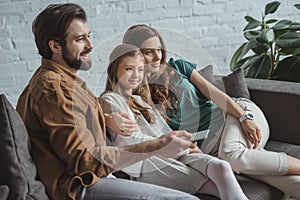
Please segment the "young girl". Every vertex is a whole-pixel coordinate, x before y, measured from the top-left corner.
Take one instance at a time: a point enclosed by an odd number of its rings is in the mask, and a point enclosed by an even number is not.
[[[215,87],[202,77],[195,68],[195,65],[183,60],[175,60],[171,58],[168,63],[166,60],[166,50],[164,42],[159,33],[154,29],[146,25],[137,25],[128,29],[123,38],[123,43],[134,44],[140,48],[144,56],[146,63],[147,79],[148,77],[153,102],[160,106],[161,110],[170,126],[174,129],[184,129],[191,131],[209,129],[210,133],[207,139],[205,139],[201,147],[204,152],[216,155],[220,158],[228,161],[236,172],[254,176],[255,178],[266,182],[297,198],[300,198],[300,192],[299,188],[300,180],[300,160],[282,153],[274,152],[263,150],[269,136],[269,128],[266,120],[262,112],[251,100],[239,99],[235,101],[230,97]]]
[[[118,146],[124,146],[137,143],[155,138],[172,131],[159,113],[151,107],[152,102],[148,86],[144,77],[144,59],[142,54],[138,48],[132,45],[124,44],[116,47],[112,52],[110,56],[110,63],[107,70],[108,75],[105,92],[100,97],[100,102],[105,113],[120,112],[127,113],[130,118],[138,123],[140,131],[135,132],[129,136],[124,136],[117,134],[110,130],[110,134],[112,143]],[[165,158],[154,156],[123,169],[130,176],[137,181],[146,182],[184,191],[191,194],[204,193],[215,195],[222,199],[234,199],[238,200],[247,199],[236,180],[232,171],[228,163],[206,154],[201,153],[195,142],[191,147],[181,153],[175,158]],[[133,96],[133,91],[137,94]]]

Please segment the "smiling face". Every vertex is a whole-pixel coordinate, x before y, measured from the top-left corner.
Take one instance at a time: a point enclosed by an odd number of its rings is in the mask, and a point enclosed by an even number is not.
[[[89,38],[90,34],[90,30],[87,25],[85,21],[78,19],[74,19],[70,24],[67,32],[66,43],[62,48],[62,56],[65,61],[71,68],[84,70],[88,70],[91,66],[91,64],[90,53],[93,47],[93,46]]]
[[[154,36],[156,37],[152,37],[146,40],[141,44],[140,48],[143,54],[145,59],[146,65],[145,64],[147,74],[159,73],[158,72],[160,71],[160,66],[162,58],[162,46],[160,41],[158,37]]]
[[[132,95],[132,90],[135,89],[142,83],[144,75],[144,58],[140,55],[136,55],[134,56],[127,56],[123,58],[122,59],[118,66],[116,77],[120,85],[128,95]]]

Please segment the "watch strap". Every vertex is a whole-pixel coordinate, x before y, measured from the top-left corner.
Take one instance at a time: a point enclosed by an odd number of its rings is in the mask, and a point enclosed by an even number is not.
[[[243,115],[239,118],[239,122],[242,123],[244,120],[249,119],[253,120],[253,115],[251,113],[247,113]]]

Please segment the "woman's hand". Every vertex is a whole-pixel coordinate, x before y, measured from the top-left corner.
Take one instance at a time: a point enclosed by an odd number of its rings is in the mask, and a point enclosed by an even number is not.
[[[108,114],[104,114],[105,116],[106,126],[114,132],[123,136],[129,136],[133,133],[135,132],[139,132],[140,130],[136,121],[131,119],[127,114],[119,112],[115,112]]]
[[[253,145],[253,149],[256,149],[261,140],[261,135],[260,128],[256,125],[254,121],[249,119],[247,119],[243,121],[241,125],[242,128],[246,138],[250,143],[251,144]]]

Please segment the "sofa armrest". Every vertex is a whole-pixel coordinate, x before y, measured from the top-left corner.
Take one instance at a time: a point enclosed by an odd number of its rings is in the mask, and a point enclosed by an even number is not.
[[[252,79],[248,78],[246,79],[251,98],[263,111],[269,123],[270,129],[270,140],[278,141],[283,142],[300,145],[300,134],[299,130],[300,126],[300,83],[270,80],[258,79]]]

